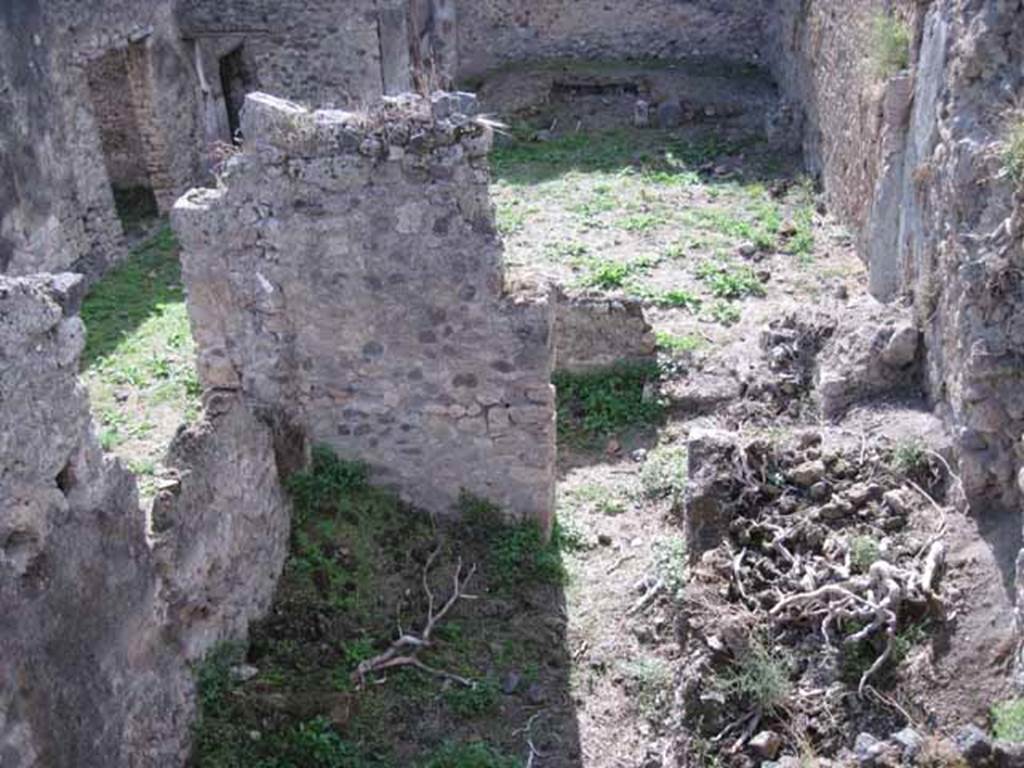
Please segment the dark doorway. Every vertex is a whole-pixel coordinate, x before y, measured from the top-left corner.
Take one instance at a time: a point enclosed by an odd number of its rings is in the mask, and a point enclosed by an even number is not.
[[[87,77],[92,105],[100,137],[106,170],[110,181],[117,212],[127,233],[142,228],[159,213],[152,178],[153,164],[147,130],[152,130],[152,103],[145,48],[140,44],[111,50],[87,64]]]
[[[246,94],[252,90],[254,85],[254,80],[245,59],[244,52],[244,46],[240,46],[220,59],[219,68],[222,88],[225,100],[232,140],[236,144],[241,142],[240,115]]]

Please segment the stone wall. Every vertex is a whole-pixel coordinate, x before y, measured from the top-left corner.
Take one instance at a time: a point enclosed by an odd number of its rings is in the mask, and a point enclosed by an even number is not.
[[[217,640],[243,637],[249,621],[266,609],[286,551],[289,510],[279,484],[271,431],[237,402],[226,404],[199,425],[181,433],[171,454],[179,481],[162,492],[152,530],[139,506],[135,478],[99,448],[91,422],[87,397],[76,373],[85,335],[75,305],[83,290],[78,275],[0,278],[0,432],[0,615],[0,763],[6,768],[163,767],[184,764],[195,705],[191,665]]]
[[[553,304],[546,294],[505,294],[502,254],[488,192],[490,130],[462,114],[448,114],[453,98],[435,103],[436,120],[426,100],[406,96],[366,113],[315,112],[259,93],[247,98],[242,120],[246,152],[229,163],[222,188],[189,192],[176,206],[172,221],[183,247],[182,259],[193,331],[199,346],[199,377],[207,388],[239,390],[261,406],[282,410],[316,442],[333,446],[341,455],[368,461],[381,483],[392,485],[420,507],[449,515],[462,489],[498,503],[512,516],[550,520],[554,485]]]
[[[764,3],[759,0],[636,0],[632,2],[608,2],[604,0],[475,0],[458,5],[459,78],[476,78],[490,70],[506,64],[546,58],[576,57],[587,59],[654,58],[720,58],[747,61],[757,60],[764,48]]]
[[[558,287],[555,338],[555,366],[557,370],[574,373],[593,371],[623,363],[649,362],[655,360],[657,343],[653,329],[645,318],[641,301],[626,297],[609,297],[599,292],[586,292],[566,291]]]
[[[925,344],[925,384],[934,406],[953,431],[964,488],[976,508],[1016,508],[1021,500],[1016,477],[1021,467],[1024,402],[1021,372],[1024,368],[1024,333],[1019,326],[1024,289],[1017,276],[1023,261],[1020,195],[1001,171],[1000,153],[1010,114],[1024,95],[1024,11],[1018,3],[937,0],[929,4],[897,2],[893,11],[908,21],[912,33],[911,70],[883,80],[871,69],[871,23],[879,8],[871,2],[840,4],[824,1],[781,0],[773,31],[776,41],[774,69],[786,95],[803,106],[808,118],[808,159],[821,174],[832,210],[854,230],[871,271],[871,290],[879,299],[911,301]]]
[[[110,184],[150,186],[161,211],[166,212],[186,189],[204,180],[219,158],[215,144],[232,140],[227,97],[220,75],[221,60],[237,51],[252,79],[242,87],[268,88],[317,105],[352,105],[375,99],[382,93],[409,90],[418,66],[428,75],[417,80],[428,89],[452,63],[454,45],[452,0],[318,0],[314,2],[171,0],[9,0],[0,5],[0,273],[19,274],[74,269],[94,279],[126,254]]]

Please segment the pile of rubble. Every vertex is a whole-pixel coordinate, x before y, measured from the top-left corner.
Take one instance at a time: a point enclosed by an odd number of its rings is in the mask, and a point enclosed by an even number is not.
[[[944,458],[921,448],[910,466],[900,452],[880,442],[825,442],[819,431],[803,431],[776,442],[760,436],[743,439],[730,432],[694,430],[689,443],[690,480],[685,518],[691,573],[676,626],[684,651],[676,697],[679,732],[687,735],[681,751],[699,764],[713,754],[726,766],[751,766],[787,755],[833,755],[842,761],[859,760],[848,748],[848,733],[896,733],[909,718],[885,692],[899,676],[899,665],[948,615],[942,582],[945,556],[945,487],[950,478]],[[867,751],[867,734],[856,751]]]

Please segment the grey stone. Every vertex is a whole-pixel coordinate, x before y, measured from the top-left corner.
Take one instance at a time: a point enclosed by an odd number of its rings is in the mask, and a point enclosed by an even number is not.
[[[986,732],[974,724],[968,724],[960,729],[953,738],[959,752],[970,765],[977,765],[986,760],[991,756],[993,749],[992,742]]]
[[[758,733],[749,741],[749,747],[762,757],[769,760],[774,759],[778,753],[782,745],[782,738],[777,732],[765,730]]]
[[[787,475],[790,480],[801,487],[809,488],[821,481],[825,474],[826,470],[824,463],[820,460],[815,460],[803,463],[788,471]]]
[[[917,731],[909,727],[907,727],[890,735],[890,740],[900,746],[905,758],[911,760],[915,759],[920,752],[924,743],[924,739]]]
[[[514,694],[519,687],[521,680],[521,676],[517,670],[510,670],[502,677],[501,684],[501,688],[504,694],[509,695]]]
[[[682,123],[683,119],[683,110],[681,105],[678,101],[670,100],[659,104],[656,111],[658,127],[662,129],[670,129],[679,127]]]
[[[904,324],[897,327],[882,351],[882,359],[888,365],[901,368],[905,367],[914,362],[918,350],[920,334],[916,328],[909,324]]]

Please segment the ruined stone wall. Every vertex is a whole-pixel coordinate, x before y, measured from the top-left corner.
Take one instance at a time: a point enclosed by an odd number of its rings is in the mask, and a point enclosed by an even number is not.
[[[207,0],[185,0],[181,5],[178,18],[184,33],[206,44],[216,44],[217,39],[229,36],[239,40],[253,64],[256,89],[280,94],[314,106],[341,106],[375,99],[382,94],[381,45],[378,30],[377,2],[373,0],[312,0],[308,2],[282,2],[278,0],[245,0],[229,3],[218,3]],[[207,75],[212,79],[218,75],[215,67]]]
[[[85,335],[75,307],[82,292],[81,277],[44,275],[17,279],[0,276],[0,615],[0,762],[5,768],[160,767],[185,764],[195,700],[190,664],[218,640],[243,637],[249,621],[267,609],[286,551],[289,509],[279,484],[272,432],[239,403],[226,403],[200,424],[179,434],[171,455],[178,481],[161,492],[151,530],[139,505],[135,477],[99,448],[90,417],[87,396],[76,375]]]
[[[885,301],[904,297],[913,302],[917,324],[924,333],[926,385],[931,399],[953,431],[965,491],[977,508],[1015,508],[1020,498],[1016,476],[1021,465],[1021,437],[1024,432],[1024,336],[1019,323],[1024,294],[1018,275],[1023,260],[1020,196],[1001,169],[1001,149],[1011,114],[1024,97],[1024,10],[1019,3],[936,0],[927,4],[897,4],[895,11],[910,20],[913,37],[910,72],[881,81],[870,70],[869,24],[878,8],[869,2],[846,4],[782,0],[777,16],[775,70],[786,94],[804,105],[808,120],[808,158],[821,172],[832,210],[853,229],[870,268],[872,293]]]
[[[322,0],[290,4],[266,0],[241,0],[237,2],[149,0],[9,0],[0,9],[0,271],[15,275],[72,268],[94,278],[126,253],[109,183],[151,186],[160,211],[167,212],[182,192],[204,179],[218,159],[213,144],[232,140],[220,67],[222,58],[237,50],[252,73],[244,88],[268,88],[317,105],[350,105],[411,88],[416,64],[432,71],[452,55],[454,32],[447,50],[441,37],[447,0]]]
[[[331,445],[340,455],[368,461],[381,483],[390,484],[421,507],[448,515],[462,489],[500,504],[511,515],[549,521],[554,488],[553,305],[546,295],[505,295],[502,256],[488,193],[490,130],[462,115],[431,117],[429,103],[412,98],[361,114],[306,109],[265,95],[251,95],[242,114],[246,152],[229,163],[221,189],[192,191],[177,204],[172,221],[183,247],[182,259],[193,331],[199,347],[199,375],[206,388],[240,390],[259,405],[282,410],[316,442]]]
[[[655,58],[718,58],[753,61],[763,52],[764,3],[759,0],[637,0],[633,2],[608,2],[604,0],[476,0],[458,5],[459,78],[475,78],[501,65],[545,58],[575,57],[588,59]]]
[[[0,195],[0,269],[14,275],[73,268],[94,277],[124,254],[120,225],[115,212],[102,139],[103,127],[109,128],[117,113],[102,111],[112,105],[112,94],[100,89],[94,102],[89,73],[105,55],[111,65],[121,64],[120,77],[127,80],[129,94],[121,98],[132,104],[136,143],[114,158],[114,175],[119,177],[130,154],[142,151],[130,176],[141,179],[143,168],[164,210],[198,177],[202,147],[196,123],[195,83],[190,73],[189,56],[171,18],[169,3],[110,0],[88,4],[67,0],[17,0],[0,8],[0,95],[6,102],[0,122],[0,162],[7,171],[5,189]]]

